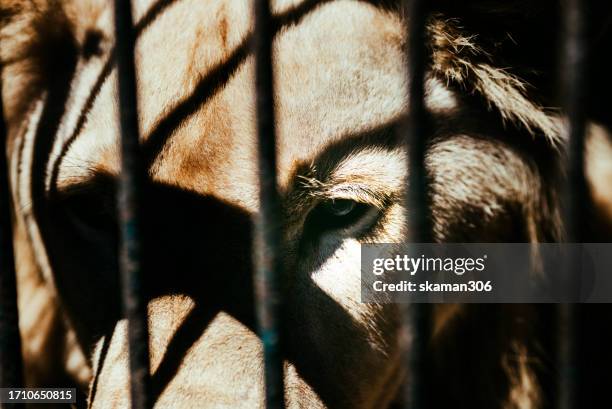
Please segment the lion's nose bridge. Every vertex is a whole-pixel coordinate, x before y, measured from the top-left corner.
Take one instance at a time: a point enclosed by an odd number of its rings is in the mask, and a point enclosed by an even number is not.
[[[282,263],[280,202],[277,189],[272,51],[273,28],[268,0],[254,0],[254,52],[256,64],[256,106],[258,143],[257,152],[260,211],[256,221],[254,235],[254,295],[258,337],[263,344],[266,406],[270,408],[282,408],[284,404],[282,332],[280,319]],[[141,210],[144,173],[138,148],[139,144],[134,56],[135,35],[133,26],[130,1],[115,0],[116,54],[117,58],[122,141],[122,170],[119,180],[119,217],[121,236],[121,278],[124,309],[128,322],[127,330],[129,365],[125,379],[130,379],[132,408],[149,408],[155,403],[155,392],[149,373],[150,357],[147,322],[147,305],[143,292],[143,260],[151,256],[142,244]],[[415,211],[412,241],[428,241],[428,229],[426,222],[426,187],[423,163],[426,125],[423,84],[425,66],[424,33],[427,14],[422,0],[409,0],[407,10],[410,17],[409,71],[411,122],[400,129],[401,135],[407,142],[411,176],[408,206]],[[580,103],[584,98],[584,55],[578,51],[584,48],[584,18],[580,0],[569,0],[564,9],[565,20],[564,65],[565,78],[562,87],[566,92],[566,104],[571,124],[570,139],[568,201],[571,205],[566,216],[572,235],[579,241],[579,226],[584,186],[582,156],[585,104]],[[6,132],[3,121],[0,126],[0,250],[0,387],[13,387],[22,385],[21,351],[19,338],[10,212],[6,157]],[[427,306],[419,306],[406,315],[402,329],[403,339],[412,339],[410,346],[404,345],[408,377],[412,383],[406,389],[406,408],[426,407],[428,386],[424,376],[425,336],[428,332],[429,310]],[[559,340],[560,360],[559,383],[563,394],[559,399],[559,407],[565,409],[574,408],[576,380],[572,371],[576,359],[575,338],[575,311],[565,306],[560,313]]]

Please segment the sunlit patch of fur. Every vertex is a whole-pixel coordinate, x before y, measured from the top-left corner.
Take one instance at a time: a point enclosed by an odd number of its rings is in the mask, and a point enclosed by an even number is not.
[[[593,196],[594,204],[597,210],[607,222],[610,227],[612,227],[612,134],[601,125],[593,124],[589,129],[585,155],[587,165],[585,171]]]
[[[502,409],[531,409],[541,407],[541,400],[542,394],[537,380],[533,371],[533,367],[539,363],[534,358],[530,357],[526,348],[521,343],[515,343],[510,353],[505,356],[502,361],[502,366],[510,381],[510,391],[508,397],[502,406]]]

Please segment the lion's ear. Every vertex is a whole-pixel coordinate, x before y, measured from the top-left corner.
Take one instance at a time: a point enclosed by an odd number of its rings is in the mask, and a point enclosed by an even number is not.
[[[519,126],[533,135],[543,135],[553,146],[561,143],[560,123],[550,110],[545,109],[544,106],[551,106],[550,97],[540,90],[552,89],[541,84],[550,79],[542,73],[553,69],[548,67],[554,59],[554,51],[550,51],[551,55],[538,61],[535,56],[535,48],[533,58],[525,58],[531,51],[531,44],[525,39],[524,45],[515,39],[523,37],[505,32],[504,36],[484,33],[485,28],[479,28],[469,22],[472,17],[466,18],[452,17],[436,11],[430,18],[428,26],[428,35],[432,72],[451,84],[462,89],[465,93],[481,97],[491,111],[499,113],[503,120]],[[547,52],[540,50],[539,57]]]
[[[428,26],[429,45],[433,72],[445,79],[447,83],[459,86],[467,93],[482,96],[489,107],[499,112],[504,120],[518,124],[533,134],[542,134],[553,143],[559,143],[559,122],[542,107],[556,107],[555,85],[558,59],[557,47],[560,35],[560,0],[472,0],[468,1],[444,0],[422,0],[428,8],[430,19]],[[378,3],[399,11],[403,2],[412,0],[378,0]],[[410,16],[406,16],[406,22],[410,25]]]
[[[555,78],[549,74],[554,73],[557,65],[560,30],[560,0],[477,0],[466,2],[459,2],[451,0],[436,0],[432,5],[432,11],[439,13],[445,18],[457,21],[457,25],[469,35],[473,35],[481,48],[490,54],[500,67],[512,67],[512,73],[533,86],[541,90],[554,88],[549,82]]]
[[[511,73],[530,85],[528,91],[537,90],[538,95],[530,95],[546,106],[556,107],[560,105],[558,89],[560,54],[563,31],[562,16],[566,2],[562,0],[474,0],[463,2],[452,0],[434,0],[429,2],[432,12],[440,14],[445,19],[453,20],[468,35],[476,36],[475,40],[481,48],[490,53],[499,67],[512,67]],[[612,1],[586,0],[582,2],[586,22],[585,29],[586,43],[589,50],[587,54],[588,78],[590,82],[590,100],[589,113],[591,117],[612,127],[612,116],[609,111],[609,99],[612,94],[612,78],[609,74],[609,69],[612,58],[607,51],[612,40]]]

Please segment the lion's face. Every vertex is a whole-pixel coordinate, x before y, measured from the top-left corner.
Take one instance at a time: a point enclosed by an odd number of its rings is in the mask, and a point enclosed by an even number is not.
[[[403,35],[398,19],[366,4],[335,2],[308,10],[298,10],[296,22],[283,27],[276,43],[279,135],[279,172],[287,219],[286,297],[287,301],[287,390],[289,401],[301,407],[343,407],[376,406],[393,397],[371,393],[398,382],[394,333],[397,323],[392,311],[360,303],[359,241],[368,240],[391,241],[400,239],[402,182],[405,177],[403,155],[391,128],[404,104],[405,74],[401,54]],[[149,311],[153,376],[161,407],[177,404],[192,408],[193,399],[224,407],[257,407],[263,399],[261,351],[252,323],[251,218],[258,209],[254,108],[253,63],[245,45],[250,28],[248,2],[220,2],[202,7],[188,0],[171,6],[140,34],[138,46],[140,117],[153,186],[144,206],[153,208],[149,235],[155,259],[148,273],[152,289]],[[58,212],[73,208],[76,214],[49,222],[64,239],[58,260],[65,275],[82,274],[84,287],[95,275],[110,289],[114,254],[112,212],[107,223],[97,223],[84,207],[111,199],[112,190],[104,187],[118,172],[115,74],[113,70],[88,113],[86,124],[60,163],[57,182],[59,197],[69,191]],[[119,398],[125,404],[127,383],[125,328],[121,321],[107,336],[110,347],[104,361],[97,355],[100,367],[93,407],[108,407],[110,400]],[[74,81],[74,95],[88,95],[108,56],[103,52],[84,62]],[[113,43],[106,10],[93,28]],[[65,235],[70,218],[76,219],[71,239]],[[108,295],[92,295],[94,303],[108,303]],[[90,315],[91,309],[78,308],[79,321]],[[288,14],[293,5],[278,7],[278,14]],[[188,334],[189,341],[172,341]]]
[[[278,25],[274,48],[278,130],[278,169],[285,227],[284,317],[286,324],[286,394],[290,407],[379,408],[389,404],[402,380],[396,338],[400,318],[394,306],[360,303],[360,242],[401,242],[404,223],[403,199],[407,162],[394,126],[406,108],[405,35],[398,15],[364,2],[339,0],[330,2],[277,2],[274,16]],[[248,47],[251,27],[248,1],[155,1],[136,2],[138,92],[143,152],[151,180],[146,193],[147,246],[149,257],[146,272],[152,375],[158,407],[260,407],[263,403],[262,350],[254,328],[251,268],[252,218],[258,210],[254,106],[253,59]],[[30,100],[23,121],[11,128],[14,149],[33,170],[15,177],[45,181],[15,194],[29,218],[30,232],[48,281],[54,283],[83,349],[93,357],[92,407],[126,407],[129,397],[125,322],[120,319],[114,185],[119,169],[116,70],[110,60],[113,46],[111,9],[103,1],[75,2],[65,9],[78,52],[65,78]],[[432,181],[432,216],[437,240],[508,240],[537,239],[533,213],[541,201],[536,168],[524,150],[513,145],[507,136],[520,131],[506,129],[486,109],[432,74],[427,79],[427,105],[433,119],[434,138],[427,159]],[[37,154],[44,132],[55,138],[45,154]],[[36,198],[37,186],[49,199]]]

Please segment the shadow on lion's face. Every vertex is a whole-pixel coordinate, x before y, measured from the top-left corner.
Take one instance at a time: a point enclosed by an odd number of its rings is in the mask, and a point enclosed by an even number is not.
[[[403,378],[397,345],[398,311],[394,305],[360,303],[360,243],[401,241],[405,235],[403,198],[407,164],[396,126],[405,110],[404,28],[397,13],[365,2],[308,0],[302,3],[280,2],[275,9],[275,72],[277,96],[279,187],[283,203],[284,245],[283,307],[286,393],[288,407],[385,408],[395,397]],[[258,208],[252,57],[249,53],[250,23],[247,1],[135,1],[138,38],[137,59],[142,147],[150,178],[145,190],[146,251],[145,285],[147,294],[154,399],[159,407],[259,407],[263,406],[262,350],[254,329],[252,271],[252,219]],[[45,56],[49,68],[39,86],[44,90],[7,109],[11,128],[17,160],[31,164],[31,172],[17,172],[18,185],[30,186],[15,193],[33,240],[44,244],[45,256],[39,260],[55,287],[82,349],[91,357],[93,376],[89,389],[92,408],[127,407],[129,384],[125,321],[121,319],[116,254],[115,188],[119,165],[111,12],[105,2],[92,1],[69,4],[60,19],[69,35],[56,28],[52,37],[63,53],[61,63]],[[555,196],[546,185],[556,154],[543,134],[531,139],[524,127],[540,123],[549,139],[553,121],[524,100],[513,100],[521,109],[538,111],[512,114],[524,126],[503,123],[484,95],[471,94],[433,70],[427,75],[427,106],[433,121],[427,155],[433,235],[437,241],[533,241],[554,239],[557,233]],[[438,308],[436,333],[443,333],[459,308]],[[508,77],[504,83],[509,98],[526,97],[511,88],[515,79]],[[14,92],[33,86],[16,80],[8,85]]]

